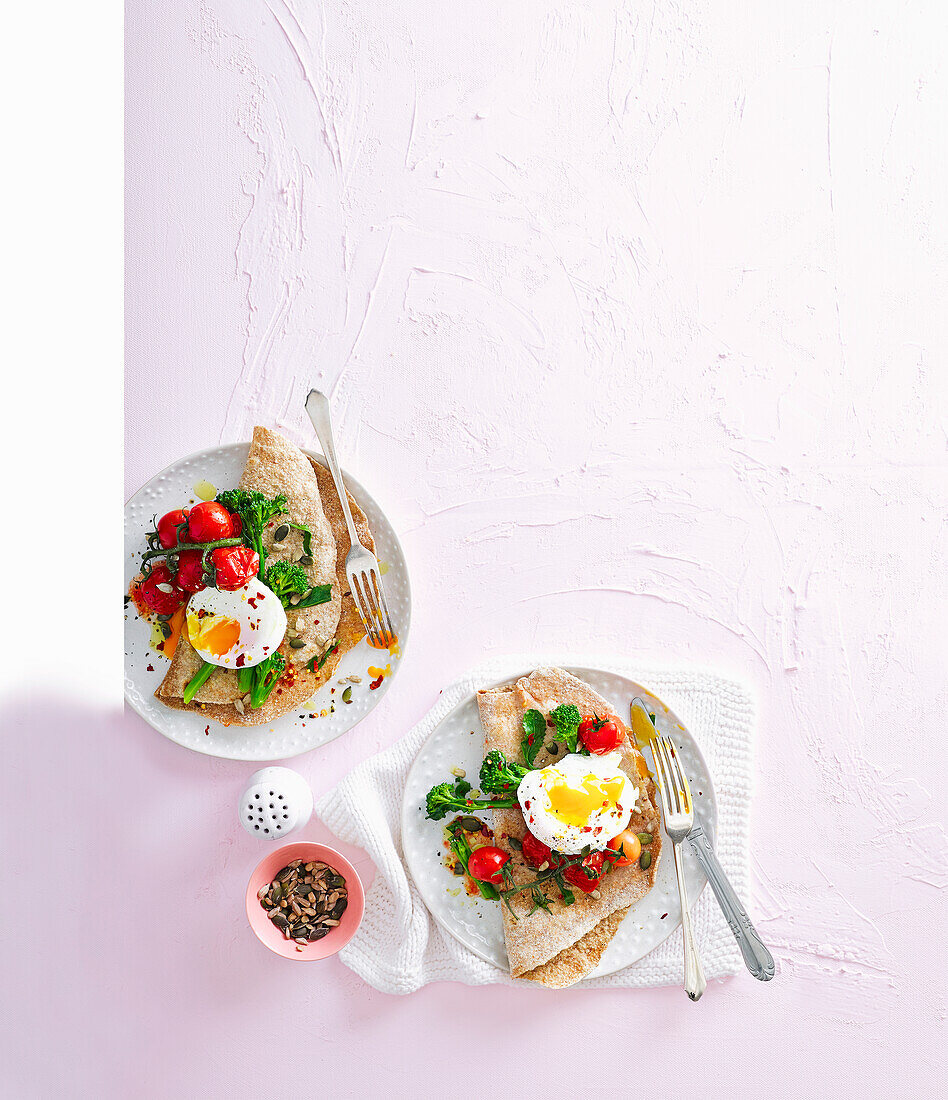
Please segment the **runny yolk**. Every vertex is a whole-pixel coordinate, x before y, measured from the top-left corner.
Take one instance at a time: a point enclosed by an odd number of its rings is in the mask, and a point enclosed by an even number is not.
[[[188,630],[189,638],[194,648],[218,656],[223,656],[237,644],[240,636],[240,623],[235,619],[218,615],[207,615],[200,619],[193,615],[188,615]]]
[[[588,824],[593,815],[607,806],[614,807],[623,794],[625,779],[621,777],[605,780],[593,775],[587,775],[579,788],[570,786],[564,778],[558,777],[548,791],[551,811],[555,817],[566,825],[581,826]]]

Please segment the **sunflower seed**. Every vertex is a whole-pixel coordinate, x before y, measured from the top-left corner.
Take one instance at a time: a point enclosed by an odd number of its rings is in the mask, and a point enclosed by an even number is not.
[[[172,594],[174,591],[173,585],[162,582],[156,585],[156,589],[160,592],[164,594]]]
[[[245,713],[245,709],[242,699],[237,699],[234,704],[235,708],[239,714],[243,715]]]
[[[302,598],[298,595],[294,595],[290,597],[290,605],[295,606],[299,604]]]
[[[295,629],[299,631],[303,630],[305,627],[305,622],[302,616],[298,616],[295,623]]]
[[[267,894],[269,890],[269,884],[265,884],[258,890],[257,895],[258,899],[263,899]]]
[[[598,901],[601,897],[601,892],[598,890],[592,890],[588,896]]]

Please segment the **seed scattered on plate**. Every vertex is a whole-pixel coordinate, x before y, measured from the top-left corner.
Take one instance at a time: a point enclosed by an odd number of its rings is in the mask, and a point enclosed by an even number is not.
[[[324,862],[295,860],[279,871],[271,882],[262,886],[257,895],[261,905],[274,925],[280,930],[286,939],[295,941],[298,950],[302,950],[304,945],[319,940],[339,924],[348,902],[345,878]]]

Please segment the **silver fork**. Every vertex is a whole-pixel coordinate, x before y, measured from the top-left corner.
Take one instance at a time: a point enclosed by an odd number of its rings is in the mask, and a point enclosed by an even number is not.
[[[684,988],[690,999],[696,1002],[702,995],[707,985],[694,940],[681,854],[679,848],[692,829],[694,821],[693,803],[687,778],[680,764],[674,744],[665,734],[657,733],[651,745],[653,758],[661,792],[665,831],[672,842],[681,903],[684,947]]]
[[[336,457],[328,398],[317,390],[311,390],[305,402],[305,407],[317,435],[338,495],[348,530],[351,547],[345,561],[347,577],[355,602],[370,642],[375,647],[381,649],[389,648],[396,640],[382,585],[378,561],[375,555],[361,543],[352,518],[342,474]]]

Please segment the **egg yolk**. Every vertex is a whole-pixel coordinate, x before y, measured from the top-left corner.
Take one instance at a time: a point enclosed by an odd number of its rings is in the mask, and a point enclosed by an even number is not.
[[[235,619],[218,615],[208,615],[198,619],[197,616],[188,615],[188,631],[190,640],[194,648],[218,656],[222,656],[231,650],[238,642],[240,635],[240,623]]]
[[[566,825],[579,826],[586,825],[595,813],[603,809],[605,805],[615,806],[623,793],[625,782],[623,777],[605,780],[593,775],[587,775],[579,788],[570,786],[564,778],[557,778],[548,792],[551,811],[555,817]]]

